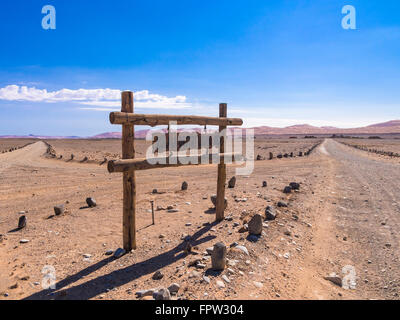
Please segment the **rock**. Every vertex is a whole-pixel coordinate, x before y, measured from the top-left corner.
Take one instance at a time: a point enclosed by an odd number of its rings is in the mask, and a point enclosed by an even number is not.
[[[90,254],[83,254],[83,256],[85,259],[89,259],[93,256]]]
[[[278,207],[288,207],[288,204],[287,203],[283,201],[279,201],[277,204]]]
[[[155,280],[160,280],[165,276],[160,272],[162,271],[157,271],[153,274],[152,279]]]
[[[212,247],[208,247],[210,248],[206,248],[206,252],[210,255],[212,255],[214,248]]]
[[[89,207],[92,208],[97,206],[96,200],[92,198],[90,198],[90,197],[86,199],[86,202]]]
[[[115,252],[112,250],[107,250],[105,253],[106,256],[110,256]]]
[[[194,270],[189,273],[189,278],[196,278],[200,276],[201,275],[198,271]]]
[[[236,181],[236,177],[235,176],[231,178],[228,183],[228,188],[235,188]]]
[[[336,285],[341,287],[342,285],[342,279],[340,277],[333,273],[333,274],[329,275],[331,276],[324,277],[324,279],[333,283]]]
[[[65,208],[63,204],[59,205],[58,205],[54,207],[54,212],[56,216],[58,216],[64,213],[65,212]]]
[[[149,289],[147,290],[142,290],[135,293],[138,299],[139,298],[140,298],[148,296],[153,296],[153,295],[155,291],[154,289]]]
[[[267,220],[272,221],[270,220],[275,220],[276,216],[276,213],[273,207],[269,206],[267,206],[265,211],[266,219]]]
[[[239,233],[243,233],[248,231],[248,224],[246,224],[242,226],[238,231]]]
[[[292,188],[290,186],[286,186],[283,191],[283,193],[288,194],[292,192]]]
[[[213,250],[211,257],[212,263],[212,269],[217,270],[224,270],[226,263],[226,257],[227,249],[224,243],[220,242],[214,245]]]
[[[21,239],[20,242],[22,244],[30,243],[29,242],[30,240],[25,239]]]
[[[288,185],[294,190],[299,190],[300,188],[300,184],[295,182],[292,182]]]
[[[216,284],[219,289],[225,288],[225,284],[220,280],[218,280],[217,279]]]
[[[267,186],[267,181],[263,181],[262,186],[264,188],[268,187]]]
[[[185,226],[188,226],[186,227],[191,226],[192,226],[192,223],[186,223]]]
[[[27,219],[26,221],[26,216],[24,215],[20,217],[18,223],[18,229],[22,229],[26,227]]]
[[[28,212],[24,211],[21,211],[17,213],[20,215],[24,215]]]
[[[178,293],[179,289],[180,289],[180,285],[176,283],[171,284],[168,288],[168,289],[171,294],[175,294]]]
[[[261,282],[253,281],[253,284],[258,288],[262,288],[263,286],[263,284]]]
[[[288,229],[284,231],[284,234],[287,236],[291,236],[291,231]]]
[[[119,248],[114,252],[114,257],[117,258],[119,258],[126,254],[126,253],[125,249]]]
[[[212,195],[211,197],[211,201],[216,208],[216,203],[217,197],[216,195]],[[226,210],[227,206],[228,201],[226,197],[224,201],[225,203],[224,209],[225,208]]]
[[[188,188],[188,184],[185,180],[182,184],[181,189],[183,191],[187,190]]]
[[[162,288],[153,294],[153,298],[156,300],[171,300],[171,295],[168,289],[164,288]]]
[[[230,282],[229,278],[225,275],[222,275],[222,279],[227,283],[231,283]]]
[[[203,277],[203,281],[207,283],[208,284],[210,284],[210,278],[204,275]]]
[[[158,194],[158,190],[157,189],[153,189],[152,192],[152,194]]]
[[[237,247],[239,244],[236,242],[232,242],[234,243],[230,244],[230,248]]]
[[[248,227],[249,233],[252,235],[261,235],[262,229],[263,225],[262,227],[263,220],[261,216],[262,215],[257,214],[255,215],[254,215],[250,221],[249,220]]]
[[[249,253],[246,247],[244,246],[239,245],[234,248],[237,249],[241,251],[247,255],[249,255]]]

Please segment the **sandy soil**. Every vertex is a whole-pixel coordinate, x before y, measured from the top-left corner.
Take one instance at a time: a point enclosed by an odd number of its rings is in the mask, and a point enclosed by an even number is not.
[[[109,175],[104,166],[48,159],[43,155],[48,146],[41,142],[13,152],[0,155],[0,235],[0,299],[136,299],[134,292],[145,289],[166,287],[175,282],[181,285],[177,299],[397,299],[399,292],[399,214],[400,196],[397,192],[399,185],[399,165],[369,158],[359,151],[328,139],[308,157],[256,162],[253,174],[249,176],[238,176],[235,189],[227,189],[228,207],[225,216],[231,216],[233,221],[214,222],[215,215],[209,198],[216,190],[216,166],[208,166],[175,168],[137,172],[138,194],[137,226],[138,230],[138,250],[116,259],[105,255],[106,250],[120,248],[122,240],[122,179],[120,174]],[[238,233],[240,226],[256,213],[264,214],[266,205],[275,205],[281,200],[288,201],[288,208],[276,208],[278,219],[266,223],[263,236],[256,242],[247,241],[247,233]],[[228,245],[236,241],[248,249],[249,257],[236,249],[228,249],[228,257],[235,265],[218,275],[210,271],[211,261],[202,253],[218,241],[222,241]],[[355,270],[356,287],[350,291],[339,287],[323,278],[333,272],[343,277],[349,276]],[[43,266],[55,267],[57,284],[55,290],[44,290],[41,286]],[[150,200],[155,200],[155,206],[174,206],[179,212],[156,211],[156,224],[151,226]],[[282,192],[283,188],[292,180],[301,183],[300,191],[286,196]],[[191,235],[191,243],[199,255],[185,254],[183,236]],[[24,230],[15,230],[20,211],[26,211],[28,223]],[[53,217],[53,205],[66,204],[67,212],[61,216]],[[99,205],[95,208],[86,208],[85,198],[94,197]],[[191,268],[190,261],[202,259],[206,269]],[[230,280],[223,288],[218,288],[215,281],[222,280],[222,275],[227,275]],[[152,274],[159,270],[165,275],[161,280],[152,280]],[[228,166],[228,179],[235,174],[235,166]],[[179,191],[184,179],[189,185],[188,191]],[[201,280],[204,273],[212,280],[209,284]],[[150,192],[155,188],[166,193],[154,195]],[[247,202],[235,202],[234,197],[247,198]],[[264,180],[268,182],[268,188],[261,188]],[[28,239],[28,243],[21,244],[20,239]]]

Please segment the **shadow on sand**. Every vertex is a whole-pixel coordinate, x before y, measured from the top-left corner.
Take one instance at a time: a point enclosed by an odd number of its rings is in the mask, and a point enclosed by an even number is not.
[[[184,251],[185,247],[185,241],[182,241],[179,245],[168,251],[152,258],[112,272],[87,281],[68,288],[65,288],[100,269],[116,259],[113,256],[102,260],[56,283],[56,289],[42,290],[27,297],[23,300],[54,300],[52,299],[86,300],[95,297],[108,291],[126,284],[148,274],[151,274],[187,256]],[[200,238],[219,222],[214,222],[205,226],[192,235],[190,242],[192,247],[212,240],[216,238],[215,236],[208,236]]]

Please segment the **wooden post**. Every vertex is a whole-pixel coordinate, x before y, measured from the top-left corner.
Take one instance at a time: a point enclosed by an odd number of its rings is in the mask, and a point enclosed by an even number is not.
[[[154,206],[154,201],[151,201],[151,205],[152,217],[152,224],[155,225],[155,221]]]
[[[218,166],[217,194],[216,207],[216,220],[221,222],[224,218],[225,204],[225,193],[226,171],[226,165],[224,162],[224,158],[222,157]],[[219,130],[220,134],[223,130],[225,132],[223,136],[220,136],[220,153],[225,153],[225,147],[226,125],[221,125],[223,126],[219,126]],[[227,118],[227,104],[221,103],[219,106],[219,118]]]
[[[135,221],[136,203],[136,187],[135,170],[130,170],[123,173],[123,247],[128,252],[136,248],[136,225]],[[131,159],[135,158],[134,135],[134,125],[130,124],[124,124],[122,127],[122,159]],[[121,112],[132,113],[134,112],[133,92],[128,91],[126,92],[122,92],[122,101]]]

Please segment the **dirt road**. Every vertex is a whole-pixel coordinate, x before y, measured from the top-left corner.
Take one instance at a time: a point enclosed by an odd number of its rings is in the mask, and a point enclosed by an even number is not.
[[[105,255],[106,250],[118,248],[121,244],[122,183],[120,175],[109,175],[105,167],[93,164],[83,164],[45,158],[46,144],[39,142],[14,152],[0,155],[0,234],[4,235],[0,245],[0,299],[135,299],[135,291],[163,286],[176,282],[181,285],[180,298],[187,299],[398,299],[400,275],[399,265],[400,197],[399,191],[400,175],[399,164],[376,160],[359,151],[328,139],[311,156],[286,160],[258,161],[252,176],[237,176],[237,186],[233,189],[227,189],[228,207],[226,214],[233,219],[215,225],[209,199],[216,185],[215,166],[175,168],[138,173],[138,250],[119,259],[115,260]],[[221,275],[210,275],[211,283],[206,283],[201,279],[204,272],[189,266],[191,260],[203,257],[183,254],[185,234],[192,237],[192,244],[200,253],[220,240],[228,245],[234,241],[247,247],[249,256],[231,249],[227,257],[234,262],[226,274],[231,281],[223,289],[216,287],[216,280],[221,280]],[[234,223],[243,224],[254,213],[264,214],[265,207],[283,200],[288,203],[288,208],[276,208],[279,218],[266,224],[264,235],[255,243],[248,241]],[[57,289],[53,291],[41,289],[42,267],[52,265],[57,272]],[[152,227],[149,200],[163,207],[171,205],[180,211],[173,213],[156,211],[156,225]],[[333,271],[354,287],[349,290],[338,287],[323,278]],[[283,187],[293,180],[301,183],[301,191],[287,196],[282,193]],[[19,231],[14,230],[19,217],[18,211],[27,211],[28,227]],[[64,203],[68,211],[63,216],[53,217],[53,205]],[[86,208],[85,198],[94,195],[99,205],[95,208]],[[160,269],[164,275],[163,280],[154,281],[151,274]],[[179,191],[183,179],[189,183],[189,192]],[[234,175],[234,167],[228,166],[228,177]],[[155,187],[163,193],[158,195],[150,194]],[[268,188],[262,188],[262,180],[268,181]],[[204,256],[203,262],[208,268],[210,262]],[[28,239],[29,243],[21,244],[20,239]],[[247,200],[237,202],[235,198]]]
[[[398,298],[400,281],[400,194],[400,165],[368,157],[367,153],[349,148],[330,139],[325,141],[321,148],[326,155],[334,160],[333,167],[333,185],[327,209],[328,217],[331,218],[336,231],[335,238],[337,235],[336,259],[347,265],[354,266],[357,279],[358,288],[357,292],[360,298],[384,298],[389,299]]]

